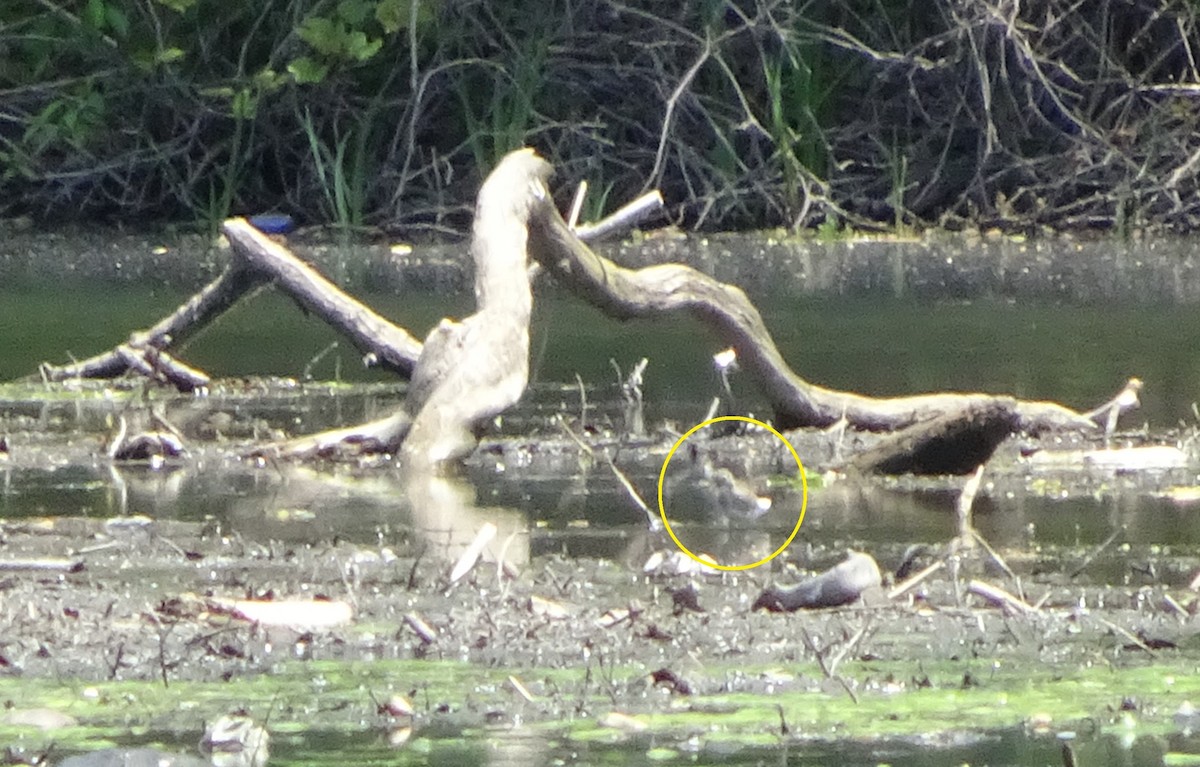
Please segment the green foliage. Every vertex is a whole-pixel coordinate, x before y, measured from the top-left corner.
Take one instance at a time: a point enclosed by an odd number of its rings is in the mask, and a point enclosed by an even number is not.
[[[320,54],[331,59],[338,59],[354,62],[363,62],[374,56],[382,46],[382,39],[368,37],[364,31],[352,28],[349,21],[339,18],[309,17],[303,21],[298,30],[299,36]]]
[[[656,185],[686,222],[708,226],[796,226],[836,217],[856,229],[927,220],[945,210],[983,211],[996,198],[1068,209],[1073,195],[1107,204],[1107,220],[1150,222],[1155,215],[1188,215],[1200,178],[1188,174],[1164,184],[1194,151],[1195,118],[1183,97],[1128,108],[1113,106],[1109,82],[1136,82],[1165,89],[1192,77],[1178,35],[1197,36],[1196,5],[1164,7],[1157,17],[1103,0],[1118,27],[1147,30],[1146,42],[1056,37],[1091,28],[1067,19],[1077,6],[1023,7],[1016,29],[1045,77],[1039,81],[984,60],[1016,42],[978,44],[978,8],[950,10],[943,0],[820,0],[802,5],[712,0],[674,5],[642,0],[613,5],[540,0],[250,0],[233,4],[218,0],[10,0],[0,5],[0,215],[218,219],[230,212],[283,209],[312,221],[462,227],[480,176],[512,148],[530,143],[549,157],[567,182],[584,178],[619,202]],[[1129,152],[1124,166],[1089,167],[1069,186],[1069,164],[1113,154],[1065,151],[1078,136]],[[1010,162],[1054,193],[1018,196],[1010,174],[984,164]],[[1096,190],[1128,189],[1124,204]],[[1064,22],[1045,29],[1043,13],[1061,14]]]
[[[430,183],[443,201],[446,168],[484,172],[509,151],[532,141],[561,166],[583,170],[595,187],[619,200],[637,191],[650,168],[617,155],[659,134],[662,94],[697,52],[682,31],[700,28],[715,40],[714,63],[734,60],[745,48],[745,34],[730,37],[728,4],[712,0],[679,11],[669,23],[657,28],[650,4],[625,19],[632,34],[611,27],[612,19],[570,5],[522,0],[456,5],[437,0],[299,0],[288,5],[259,0],[231,6],[218,0],[83,0],[78,17],[32,0],[20,0],[0,11],[0,30],[23,25],[31,34],[0,40],[10,54],[0,65],[0,86],[32,86],[11,108],[20,132],[0,131],[0,182],[11,199],[36,201],[34,212],[112,211],[131,216],[184,216],[214,223],[229,213],[283,207],[309,217],[355,227],[403,206],[391,197],[398,185],[417,206]],[[739,116],[718,104],[745,103],[767,129],[775,149],[765,158],[782,176],[786,210],[801,206],[800,174],[823,172],[826,89],[815,81],[823,64],[820,47],[788,40],[788,46],[758,50],[759,74],[735,63],[722,72],[706,63],[694,95],[713,110],[695,141],[698,156],[713,169],[714,190],[743,186],[757,162],[747,162]],[[591,30],[607,30],[595,65],[579,66],[595,41]],[[78,170],[68,188],[55,183],[67,165]],[[608,76],[642,57],[625,81]],[[667,154],[668,192],[680,160]],[[469,200],[473,184],[450,193]],[[661,53],[655,36],[676,52]],[[758,215],[738,200],[745,216]]]
[[[364,123],[342,134],[336,133],[332,142],[332,147],[322,140],[314,124],[310,113],[306,111],[303,118],[303,124],[309,147],[327,206],[326,214],[339,228],[346,229],[362,226],[365,182],[365,156],[366,136],[369,126]]]

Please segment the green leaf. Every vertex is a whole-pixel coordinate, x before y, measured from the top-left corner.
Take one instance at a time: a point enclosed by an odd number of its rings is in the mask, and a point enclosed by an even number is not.
[[[340,56],[344,50],[344,38],[345,34],[343,28],[332,20],[321,17],[313,16],[305,19],[301,24],[298,33],[301,38],[319,53],[330,56]]]
[[[128,36],[129,28],[129,22],[127,16],[116,5],[110,5],[105,8],[104,16],[109,27],[117,37],[123,39]]]
[[[358,61],[364,61],[375,55],[380,49],[382,45],[382,40],[368,38],[364,32],[356,31],[349,34],[346,43],[346,52],[349,56]]]
[[[277,89],[286,83],[287,79],[274,70],[268,67],[255,74],[253,80],[256,87],[261,92],[269,92]]]
[[[381,0],[376,7],[375,12],[376,19],[381,25],[386,33],[391,34],[406,28],[409,22],[409,16],[410,4],[409,0]]]
[[[94,29],[99,30],[103,28],[105,21],[105,6],[103,0],[88,0],[84,10],[83,18],[87,25]]]
[[[175,11],[181,13],[185,12],[195,5],[198,0],[157,0],[158,3]]]
[[[231,108],[234,118],[241,120],[248,120],[254,117],[257,107],[258,100],[257,95],[247,88],[242,88],[237,91],[231,101]]]
[[[154,57],[154,64],[167,64],[181,59],[185,57],[185,53],[182,49],[175,47],[159,50]]]
[[[327,65],[319,63],[308,57],[303,57],[293,60],[286,68],[298,84],[318,83],[323,81],[328,74],[329,69]]]

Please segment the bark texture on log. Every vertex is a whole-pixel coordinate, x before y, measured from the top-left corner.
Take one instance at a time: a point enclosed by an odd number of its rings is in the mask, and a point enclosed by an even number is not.
[[[529,331],[532,297],[528,276],[527,234],[530,215],[544,208],[550,199],[546,183],[553,169],[529,148],[508,154],[486,180],[477,199],[471,249],[475,270],[476,313],[459,322],[443,320],[428,336],[411,381],[405,408],[414,418],[403,447],[405,462],[437,464],[461,458],[475,449],[479,430],[500,413],[517,402],[526,388],[528,373]]]
[[[550,198],[546,183],[553,169],[530,149],[509,153],[486,179],[478,197],[470,249],[475,269],[477,312],[460,321],[443,319],[427,336],[415,364],[403,409],[392,416],[362,426],[311,435],[277,446],[280,455],[302,457],[352,446],[359,450],[399,452],[404,465],[419,470],[434,468],[466,456],[475,450],[479,434],[493,418],[520,400],[527,383],[532,295],[528,275],[527,235],[529,219]]]
[[[908,473],[921,475],[968,474],[987,461],[1002,442],[1020,427],[1013,399],[997,397],[992,400],[974,403],[960,411],[947,413],[905,428],[883,438],[881,442],[851,458],[848,465],[861,471],[896,475]]]
[[[305,308],[321,317],[379,365],[405,375],[410,374],[421,351],[421,343],[405,331],[351,297],[281,245],[262,234],[244,219],[238,218],[224,222],[222,230],[239,255],[250,268],[263,275],[267,275]]]

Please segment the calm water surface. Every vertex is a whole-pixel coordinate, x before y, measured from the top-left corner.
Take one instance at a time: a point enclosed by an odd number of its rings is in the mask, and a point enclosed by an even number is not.
[[[893,296],[779,297],[759,291],[754,297],[785,356],[800,374],[814,383],[881,396],[940,390],[990,391],[1090,408],[1111,396],[1130,375],[1146,380],[1142,410],[1131,420],[1159,431],[1196,422],[1192,404],[1200,399],[1200,313],[1191,305],[1111,301],[1061,303],[1045,298],[1020,302],[993,298],[905,300]],[[367,543],[402,525],[408,511],[400,481],[386,470],[369,476],[276,474],[207,455],[175,469],[115,468],[95,457],[123,403],[17,397],[0,403],[0,419],[36,431],[44,441],[83,444],[92,459],[0,468],[0,518],[67,513],[101,517],[138,514],[196,520],[215,519],[249,537],[296,538],[336,535]],[[302,382],[289,396],[229,393],[196,402],[181,397],[165,403],[171,417],[191,426],[215,410],[297,433],[378,416],[397,404],[403,392],[388,376],[362,369],[356,351],[280,295],[268,290],[241,305],[179,350],[181,358],[217,377],[285,376]],[[586,384],[594,418],[617,412],[614,362],[624,371],[647,356],[645,391],[649,421],[683,430],[701,418],[718,387],[709,356],[721,348],[705,329],[688,319],[619,323],[543,285],[537,297],[530,396],[506,421],[505,432],[554,412],[578,413],[577,378]],[[104,351],[174,308],[185,294],[164,288],[61,283],[51,290],[0,285],[0,382],[30,375],[42,360],[60,362]],[[1122,526],[1126,544],[1200,549],[1200,524],[1190,510],[1103,476],[1093,497],[1059,498],[1054,492],[994,491],[979,500],[977,525],[992,544],[1017,548],[1096,545]],[[477,470],[469,476],[480,506],[517,509],[531,527],[529,553],[563,552],[634,559],[632,540],[645,525],[609,472],[534,474],[515,469],[502,476]],[[814,488],[800,541],[892,545],[943,541],[953,535],[953,495],[880,486]],[[720,756],[726,763],[841,764],[1057,764],[1059,744],[1030,740],[1020,733],[1003,733],[934,754],[910,745],[860,747],[853,744]],[[421,336],[441,317],[469,313],[469,296],[426,293],[366,296],[368,303]],[[782,493],[768,518],[747,530],[689,531],[715,547],[772,546],[787,535],[799,510],[799,497]],[[554,746],[547,759],[639,765],[645,752]],[[1098,739],[1093,763],[1158,763]],[[281,741],[281,757],[332,759],[317,740]],[[455,743],[445,743],[447,763],[502,763]],[[763,412],[763,406],[744,374],[733,382],[741,408]],[[655,476],[648,472],[630,478],[651,499]],[[335,390],[309,381],[357,381],[357,387]],[[1200,485],[1196,473],[1186,469],[1170,482]],[[433,739],[433,757],[444,745]]]
[[[1131,374],[1145,379],[1144,407],[1131,419],[1161,429],[1194,422],[1193,403],[1200,398],[1200,313],[1188,306],[1019,304],[1006,301],[915,302],[883,298],[758,298],[764,316],[788,360],[812,382],[881,396],[943,389],[1000,392],[1087,408],[1108,398]],[[533,338],[532,389],[522,406],[509,416],[507,432],[555,412],[578,413],[577,377],[588,385],[589,404],[597,417],[618,411],[613,362],[626,371],[643,356],[650,358],[645,387],[648,420],[683,430],[700,419],[718,388],[709,358],[720,347],[701,326],[689,320],[618,323],[552,289],[539,292]],[[269,290],[239,306],[182,348],[181,357],[218,377],[266,375],[361,382],[367,387],[334,390],[314,384],[276,397],[247,393],[199,401],[177,400],[169,409],[185,425],[215,410],[262,418],[263,423],[298,434],[381,415],[403,395],[387,375],[362,369],[357,352],[288,300]],[[197,519],[244,507],[257,488],[277,492],[250,468],[227,467],[217,476],[191,464],[171,473],[171,483],[153,471],[115,493],[110,469],[91,464],[49,467],[7,475],[0,516],[58,513],[154,513]],[[33,373],[40,361],[82,358],[106,349],[176,306],[183,294],[163,289],[110,287],[100,296],[77,285],[50,291],[0,290],[0,380]],[[1045,495],[985,498],[980,523],[1004,543],[1021,543],[1032,527],[1045,543],[1082,544],[1106,538],[1113,524],[1133,522],[1128,534],[1141,543],[1200,542],[1200,526],[1183,525],[1166,502],[1109,492],[1100,499],[1064,502]],[[512,506],[562,532],[551,545],[579,545],[598,554],[595,532],[572,534],[567,526],[578,518],[593,527],[614,528],[639,521],[609,473],[592,471],[582,494],[571,476],[534,476],[517,471],[495,484],[478,476],[480,500]],[[811,499],[806,534],[883,540],[938,539],[949,533],[951,498],[882,490],[869,496],[815,490]],[[397,489],[379,477],[354,492],[339,488],[322,508],[330,529],[368,531],[395,514]],[[469,312],[469,298],[420,293],[412,296],[367,296],[375,308],[421,335],[441,317]],[[51,430],[79,428],[102,440],[117,406],[80,416],[80,403],[67,400],[47,404],[9,403],[7,413],[34,412]],[[739,407],[762,413],[766,409],[744,374],[733,381]],[[767,523],[789,531],[799,501],[783,497]],[[655,476],[633,477],[646,496],[653,498]]]

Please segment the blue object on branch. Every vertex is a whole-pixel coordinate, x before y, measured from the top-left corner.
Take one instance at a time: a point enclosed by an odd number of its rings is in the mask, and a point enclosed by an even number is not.
[[[287,234],[295,229],[295,222],[292,215],[269,213],[255,215],[248,217],[249,223],[262,232],[268,234]]]

